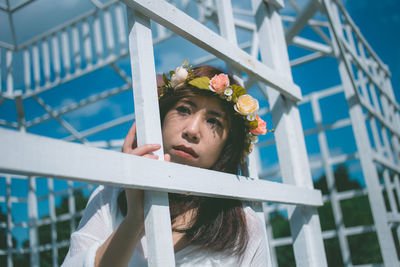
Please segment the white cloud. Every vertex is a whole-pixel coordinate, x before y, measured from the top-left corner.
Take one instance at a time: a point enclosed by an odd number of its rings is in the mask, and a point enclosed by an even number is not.
[[[89,118],[98,120],[99,118],[95,116],[102,112],[106,112],[111,114],[114,119],[123,115],[123,112],[121,107],[118,103],[114,102],[109,99],[105,99],[100,101],[93,103],[68,113],[63,116],[68,121],[78,130],[85,129],[84,125],[84,121]],[[63,100],[58,108],[68,106],[76,102],[71,98],[67,98]],[[65,128],[61,124],[57,130],[58,133],[65,134],[66,132]]]

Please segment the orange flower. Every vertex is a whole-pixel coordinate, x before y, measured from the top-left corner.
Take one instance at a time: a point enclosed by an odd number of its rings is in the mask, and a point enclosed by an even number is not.
[[[257,114],[255,119],[256,119],[258,123],[258,127],[254,129],[250,129],[250,132],[254,135],[265,135],[267,132],[266,126],[266,122],[263,120],[262,120]]]

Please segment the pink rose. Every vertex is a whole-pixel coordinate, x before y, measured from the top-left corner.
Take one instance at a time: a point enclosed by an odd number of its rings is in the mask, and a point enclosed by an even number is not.
[[[212,91],[217,93],[218,94],[223,94],[226,88],[230,85],[228,76],[226,74],[222,73],[218,75],[216,75],[210,80],[209,89]]]
[[[256,119],[258,123],[258,127],[254,129],[250,129],[250,132],[254,135],[265,135],[267,132],[266,126],[266,122],[263,120],[262,120],[257,114],[255,119]]]

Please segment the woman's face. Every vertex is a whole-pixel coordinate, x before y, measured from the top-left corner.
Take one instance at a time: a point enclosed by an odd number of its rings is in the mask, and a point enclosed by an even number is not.
[[[164,153],[168,153],[171,157],[171,161],[179,163],[204,168],[209,168],[215,164],[228,138],[229,124],[226,115],[218,99],[211,96],[195,96],[181,99],[176,104],[165,116],[162,127]]]

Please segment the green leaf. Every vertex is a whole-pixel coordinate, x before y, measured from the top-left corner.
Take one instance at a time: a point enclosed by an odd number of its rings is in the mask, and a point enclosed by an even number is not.
[[[241,96],[242,95],[246,94],[246,89],[239,85],[233,84],[231,87],[233,91],[232,98],[233,102],[235,103],[237,102],[237,98]]]
[[[210,90],[209,89],[209,85],[210,79],[207,77],[199,77],[201,78],[196,78],[190,81],[189,84],[194,86],[200,89]]]
[[[250,121],[249,124],[250,128],[252,129],[256,129],[258,126],[258,121],[256,120],[252,120],[254,121]]]
[[[163,75],[164,85],[168,85],[170,81],[165,73]]]

